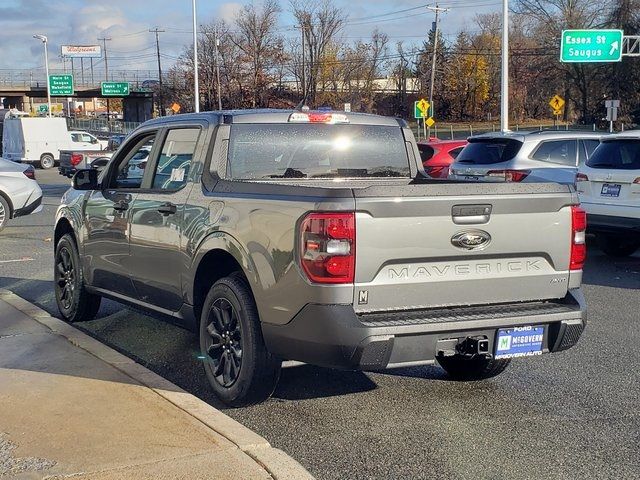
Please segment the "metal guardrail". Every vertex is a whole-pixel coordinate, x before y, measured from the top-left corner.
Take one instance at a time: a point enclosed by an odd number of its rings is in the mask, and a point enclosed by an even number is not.
[[[128,134],[140,125],[140,122],[126,122],[118,120],[94,119],[83,119],[71,118],[67,120],[68,130],[78,130],[87,131],[97,136],[107,136],[113,134]]]
[[[43,69],[18,70],[14,69],[0,69],[0,87],[30,88],[46,88],[45,74]],[[158,71],[148,70],[109,70],[109,81],[120,82],[129,82],[132,88],[137,90],[143,88],[144,81],[151,82],[158,82]],[[88,67],[85,63],[84,73],[78,68],[74,69],[74,86],[80,88],[99,88],[102,81],[106,80],[104,70],[94,70],[93,75]],[[72,74],[71,68],[65,69],[50,69],[50,75],[65,74]],[[169,85],[175,79],[169,75],[163,75],[163,82]]]
[[[431,136],[443,140],[464,140],[471,136],[480,134],[500,131],[500,124],[465,125],[440,123],[431,128]],[[515,131],[556,130],[590,131],[606,133],[606,130],[598,128],[596,124],[580,125],[568,125],[570,124],[555,125],[548,123],[530,124],[522,125],[516,124],[511,126],[511,130]],[[417,139],[424,140],[423,127],[412,123],[412,129]]]

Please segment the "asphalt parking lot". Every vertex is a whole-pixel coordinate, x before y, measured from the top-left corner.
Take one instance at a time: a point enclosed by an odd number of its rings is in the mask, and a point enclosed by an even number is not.
[[[640,370],[640,256],[613,260],[590,246],[584,289],[590,310],[589,325],[579,344],[568,352],[515,361],[503,375],[487,381],[459,383],[449,381],[438,367],[416,367],[384,373],[339,372],[304,365],[286,368],[273,398],[261,405],[242,409],[226,409],[226,413],[265,437],[274,446],[290,454],[320,479],[401,478],[571,479],[640,478],[640,417],[639,412]],[[137,313],[110,301],[104,301],[97,320],[77,326],[217,407],[223,408],[210,392],[199,361],[196,335],[164,322]],[[52,254],[53,218],[59,198],[70,182],[53,171],[36,171],[45,195],[44,212],[15,220],[0,235],[0,288],[7,288],[56,315],[52,282],[53,258]]]

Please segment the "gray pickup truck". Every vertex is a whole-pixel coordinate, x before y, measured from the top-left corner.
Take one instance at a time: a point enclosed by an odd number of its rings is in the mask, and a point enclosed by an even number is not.
[[[57,213],[55,231],[55,295],[61,315],[69,321],[91,320],[96,314],[103,296],[168,318],[198,332],[205,374],[219,399],[236,406],[263,401],[275,390],[283,358],[334,368],[373,370],[437,363],[454,379],[482,379],[502,372],[512,358],[566,350],[578,341],[586,322],[585,304],[580,288],[585,252],[585,218],[573,187],[559,184],[483,183],[453,182],[431,179],[424,173],[415,139],[403,120],[355,113],[299,111],[234,111],[179,115],[148,121],[131,134],[102,172],[79,170]]]

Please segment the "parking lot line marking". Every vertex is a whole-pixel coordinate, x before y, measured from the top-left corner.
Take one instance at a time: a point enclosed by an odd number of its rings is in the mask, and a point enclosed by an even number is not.
[[[9,263],[24,262],[29,261],[33,261],[34,259],[30,257],[24,257],[20,259],[6,260],[0,260],[0,264]]]

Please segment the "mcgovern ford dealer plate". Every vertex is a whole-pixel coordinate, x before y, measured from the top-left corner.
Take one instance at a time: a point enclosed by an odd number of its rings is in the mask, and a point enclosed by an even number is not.
[[[544,326],[524,326],[518,327],[499,329],[497,335],[496,343],[495,358],[511,358],[525,356],[538,355],[542,354],[542,349],[544,333]]]

